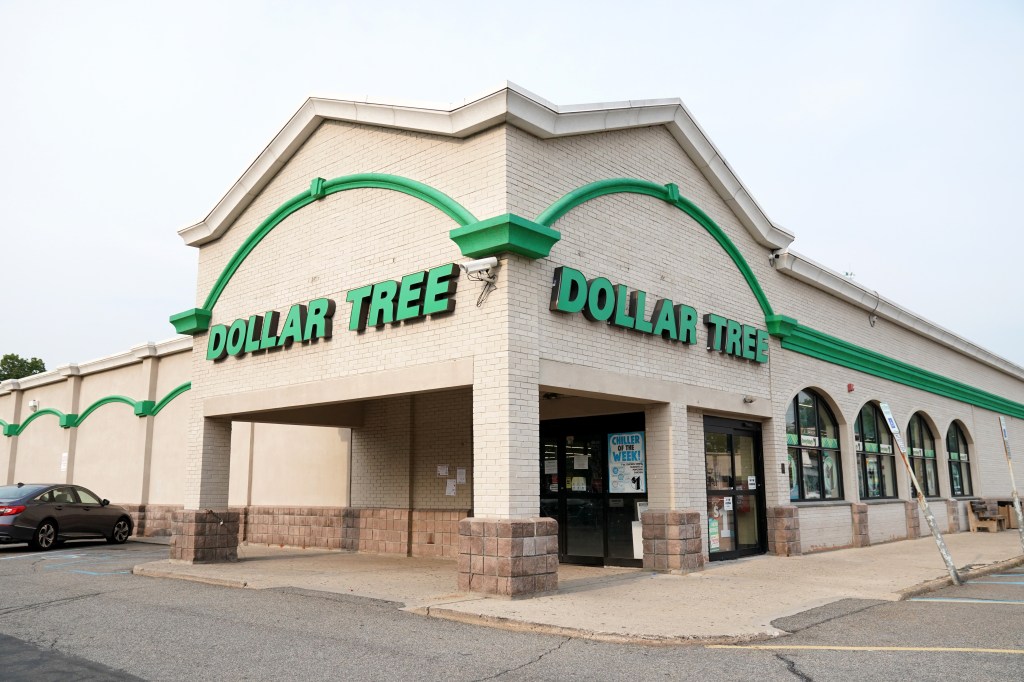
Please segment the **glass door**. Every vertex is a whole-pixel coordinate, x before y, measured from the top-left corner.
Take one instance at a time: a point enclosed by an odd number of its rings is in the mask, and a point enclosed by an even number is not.
[[[707,494],[707,546],[711,560],[729,559],[764,553],[767,549],[767,538],[763,484],[763,461],[760,438],[760,426],[756,423],[727,420],[707,417],[705,421],[705,459]]]
[[[540,447],[540,514],[558,520],[560,562],[577,564],[641,566],[643,558],[636,558],[639,539],[639,514],[647,500],[645,466],[641,465],[643,449],[643,414],[543,421]],[[634,455],[628,466],[616,464],[614,473],[609,464],[609,436],[628,436],[630,452]],[[617,480],[610,483],[609,476],[615,474]]]

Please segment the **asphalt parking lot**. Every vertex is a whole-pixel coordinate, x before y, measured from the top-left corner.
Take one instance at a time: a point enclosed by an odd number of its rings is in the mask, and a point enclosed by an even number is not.
[[[791,634],[771,640],[720,646],[698,644],[656,647],[605,643],[529,632],[515,632],[434,619],[402,611],[395,602],[290,588],[242,589],[131,575],[132,566],[166,556],[166,547],[133,541],[120,547],[96,543],[69,544],[49,553],[32,552],[23,546],[0,546],[0,676],[5,680],[162,680],[287,679],[557,680],[670,679],[747,680],[857,680],[925,679],[1020,680],[1024,655],[1024,568],[1003,571],[958,588],[948,588],[903,602],[846,599],[774,622]]]

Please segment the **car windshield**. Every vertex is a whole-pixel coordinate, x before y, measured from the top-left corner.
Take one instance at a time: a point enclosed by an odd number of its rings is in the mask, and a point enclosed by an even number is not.
[[[46,489],[48,485],[24,485],[20,487],[16,485],[8,485],[6,486],[0,486],[0,501],[11,501],[21,499],[25,497],[33,497],[40,492]]]

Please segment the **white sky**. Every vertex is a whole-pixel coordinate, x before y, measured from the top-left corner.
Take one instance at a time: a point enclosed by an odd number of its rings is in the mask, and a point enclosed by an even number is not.
[[[509,79],[558,104],[680,96],[772,219],[797,234],[794,249],[840,272],[851,271],[865,286],[1023,366],[1024,312],[1021,279],[1024,233],[1016,203],[1024,175],[1024,4],[1017,2],[633,2],[256,2],[0,2],[0,241],[2,245],[0,351],[42,357],[49,367],[94,358],[174,335],[167,316],[194,306],[197,251],[184,245],[175,231],[202,219],[308,95],[367,95],[448,103],[476,94]]]

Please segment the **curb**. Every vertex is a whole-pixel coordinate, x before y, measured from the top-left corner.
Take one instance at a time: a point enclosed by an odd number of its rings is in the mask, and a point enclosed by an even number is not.
[[[1016,557],[984,566],[960,572],[961,580],[966,581],[1000,572],[1004,570],[1024,565],[1024,555]],[[954,585],[951,577],[944,577],[922,583],[906,589],[899,592],[899,602],[915,597],[946,587]]]
[[[132,574],[138,576],[167,579],[183,580],[225,587],[240,588],[245,588],[249,585],[246,581],[238,579],[233,579],[217,578],[191,574],[182,573],[169,570],[163,570],[156,568],[149,568],[143,565],[139,565],[132,568]]]
[[[435,607],[426,606],[406,610],[410,613],[477,626],[482,626],[510,631],[543,634],[608,643],[655,647],[682,646],[701,646],[713,644],[738,644],[771,640],[788,633],[778,630],[774,633],[756,633],[745,635],[711,635],[707,636],[695,635],[668,636],[652,635],[624,635],[569,627],[548,625],[500,617],[468,613]]]

